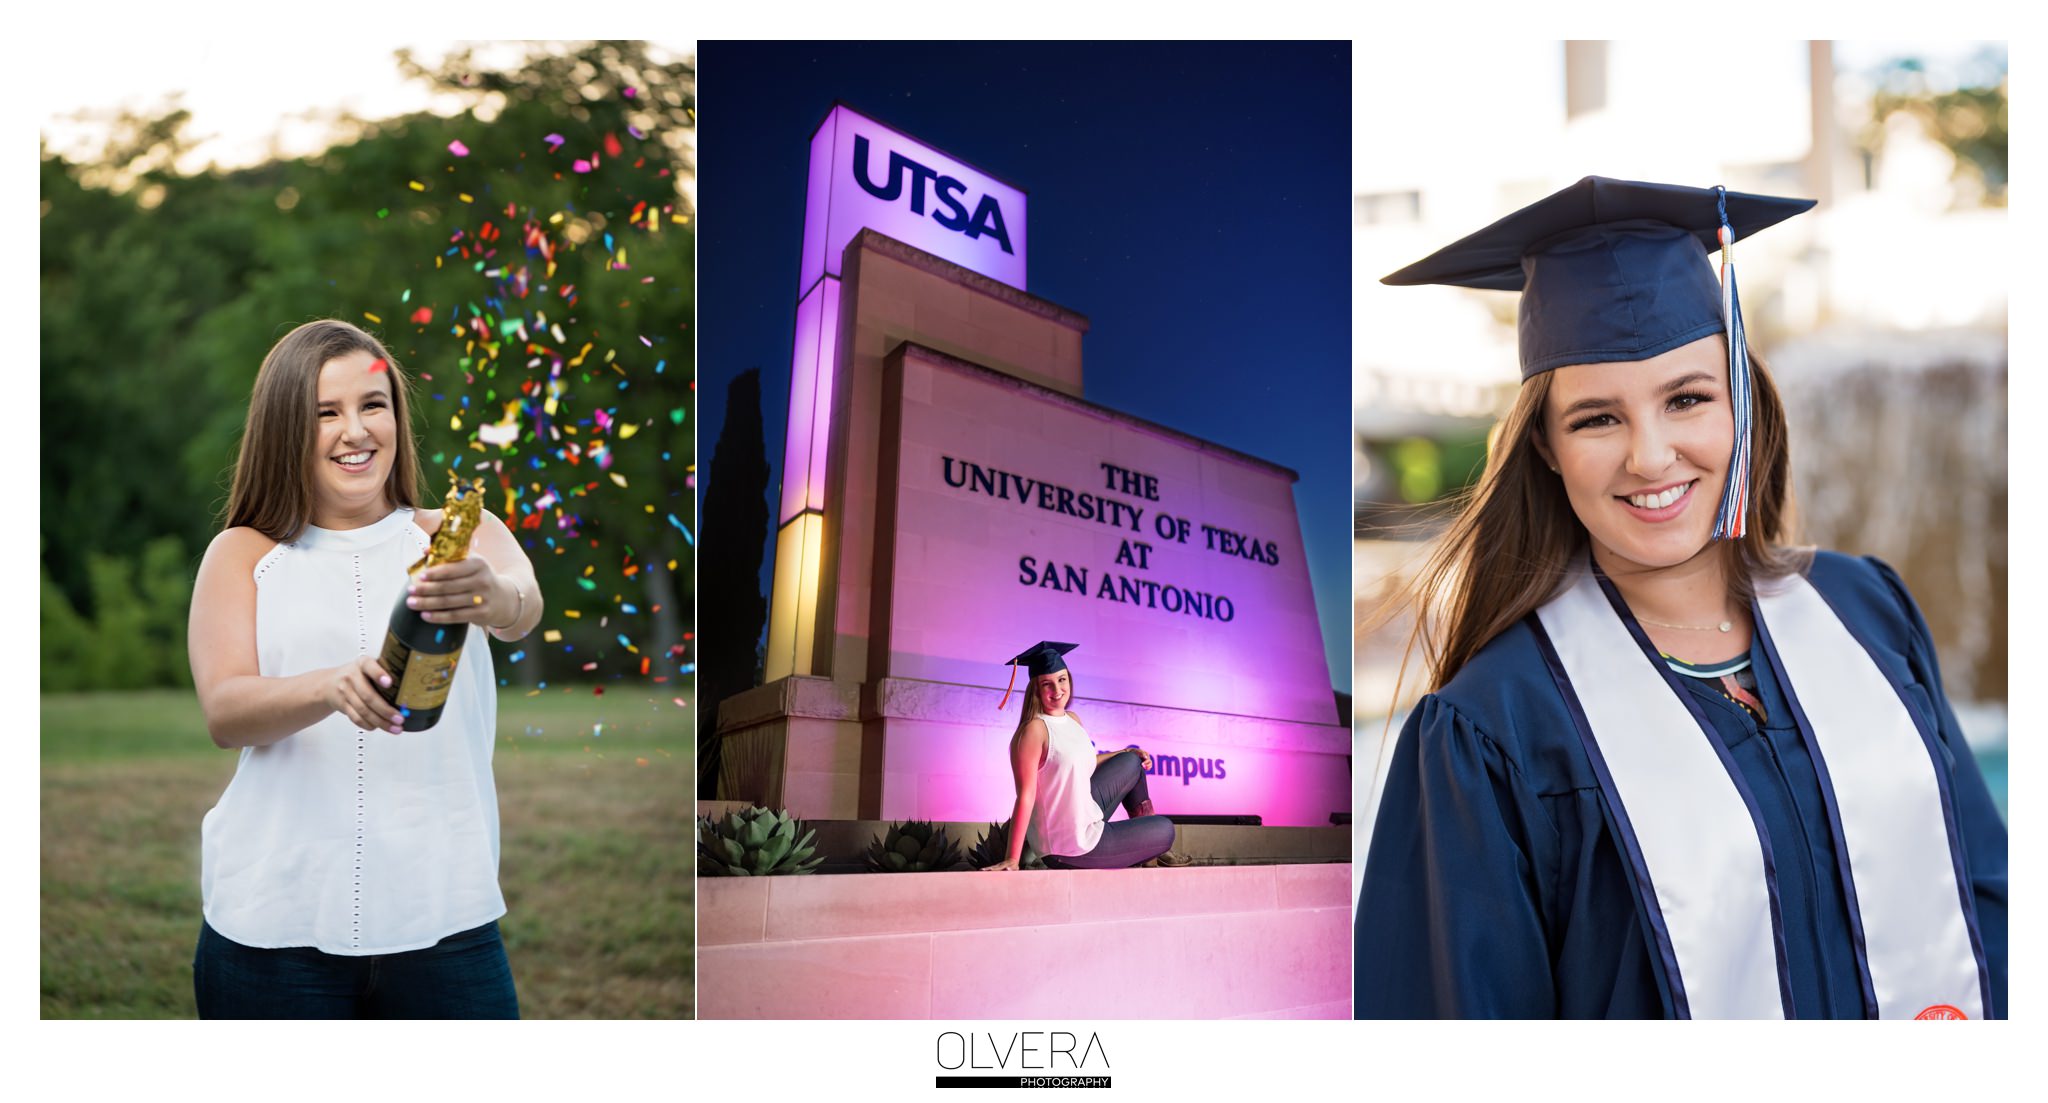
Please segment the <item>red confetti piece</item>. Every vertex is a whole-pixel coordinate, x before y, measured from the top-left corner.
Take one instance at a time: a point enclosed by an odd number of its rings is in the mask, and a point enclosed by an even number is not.
[[[378,373],[386,371],[389,365],[386,360],[381,358],[374,361],[369,369],[369,373]]]
[[[430,307],[422,306],[411,314],[411,320],[414,324],[423,325],[431,322],[434,313]]]

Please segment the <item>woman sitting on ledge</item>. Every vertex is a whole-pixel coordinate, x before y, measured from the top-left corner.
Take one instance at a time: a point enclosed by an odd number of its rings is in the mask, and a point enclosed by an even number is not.
[[[1099,754],[1077,715],[1065,708],[1073,696],[1071,676],[1062,658],[1075,644],[1042,642],[1010,661],[1027,664],[1031,679],[1018,726],[1009,746],[1017,792],[1005,859],[986,870],[1019,870],[1026,839],[1044,856],[1047,867],[1062,869],[1122,869],[1154,861],[1160,865],[1187,865],[1188,858],[1168,854],[1176,833],[1171,819],[1153,813],[1145,778],[1152,756],[1138,747]],[[1121,804],[1130,818],[1112,823],[1106,818]],[[1026,832],[1013,830],[1016,823],[1028,824]]]

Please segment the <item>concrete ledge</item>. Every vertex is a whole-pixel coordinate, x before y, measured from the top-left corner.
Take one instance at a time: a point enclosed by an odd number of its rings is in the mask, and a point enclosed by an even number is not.
[[[1250,866],[1136,870],[704,879],[697,885],[699,1014],[707,1018],[1223,1018],[1341,1018],[1349,1015],[1349,865],[1334,863],[1314,866]]]
[[[940,277],[1016,308],[1057,323],[1076,332],[1086,333],[1090,325],[1089,320],[1077,312],[989,277],[898,240],[871,228],[863,228],[849,240],[842,256],[849,257],[865,249]],[[842,274],[852,265],[842,259]]]
[[[1177,824],[1174,849],[1202,864],[1252,865],[1332,863],[1351,860],[1349,827],[1308,827]],[[858,862],[871,840],[885,832],[890,820],[806,820],[804,826],[816,832],[815,844],[833,866]],[[940,823],[966,852],[988,830],[988,821],[947,821]],[[747,801],[697,801],[696,815],[719,818],[747,806]]]
[[[789,717],[799,717],[835,720],[859,720],[859,687],[822,677],[790,676],[766,683],[730,697],[719,705],[718,731],[726,733]]]

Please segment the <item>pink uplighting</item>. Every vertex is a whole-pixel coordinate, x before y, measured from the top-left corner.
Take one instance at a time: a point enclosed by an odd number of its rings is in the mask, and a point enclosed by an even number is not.
[[[1101,751],[1140,743],[1155,757],[1149,788],[1161,813],[1258,814],[1268,825],[1321,826],[1349,806],[1348,733],[1339,720],[1325,662],[1288,471],[942,355],[909,348],[884,400],[900,409],[893,515],[878,520],[895,533],[887,624],[889,677],[944,687],[987,687],[986,699],[965,690],[923,690],[917,703],[880,702],[890,721],[882,752],[882,817],[951,820],[998,819],[1014,795],[1004,752],[1022,702],[995,711],[1008,674],[1001,661],[1034,637],[1070,641],[1077,711]]]

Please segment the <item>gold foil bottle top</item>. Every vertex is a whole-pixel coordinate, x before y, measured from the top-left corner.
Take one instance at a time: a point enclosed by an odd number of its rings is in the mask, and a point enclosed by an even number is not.
[[[484,496],[482,479],[467,484],[457,478],[451,480],[451,488],[443,503],[443,517],[440,527],[430,539],[430,546],[425,556],[408,569],[410,574],[425,568],[459,561],[467,557],[471,541],[480,522]]]

